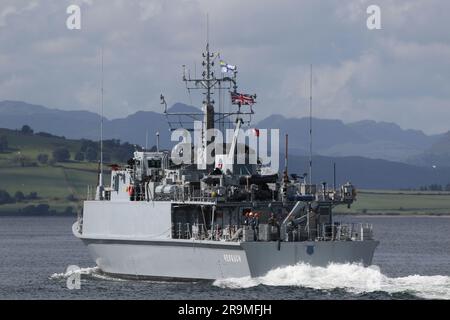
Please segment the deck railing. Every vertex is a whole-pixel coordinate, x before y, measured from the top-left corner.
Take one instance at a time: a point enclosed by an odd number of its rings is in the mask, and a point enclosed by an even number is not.
[[[344,223],[336,222],[332,224],[323,224],[321,228],[318,231],[318,235],[317,240],[330,241],[334,240],[341,241],[347,241],[351,240],[354,241],[373,240],[373,228],[372,224],[366,223]]]

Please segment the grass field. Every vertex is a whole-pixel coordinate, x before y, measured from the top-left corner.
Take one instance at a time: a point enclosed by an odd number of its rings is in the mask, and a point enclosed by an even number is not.
[[[335,209],[335,212],[351,214],[371,214],[420,215],[441,215],[450,215],[450,192],[433,192],[384,190],[360,190],[357,195],[357,201],[348,209],[344,206],[340,206]]]
[[[62,212],[69,206],[75,209],[79,208],[82,202],[86,197],[88,184],[93,190],[97,183],[97,176],[98,164],[94,162],[81,162],[73,161],[44,165],[36,163],[32,165],[23,167],[16,163],[19,156],[26,157],[35,162],[37,155],[43,153],[51,156],[54,149],[60,147],[65,147],[70,151],[72,160],[74,154],[80,149],[81,141],[77,140],[71,140],[58,137],[46,137],[38,135],[26,135],[18,131],[4,129],[0,129],[0,136],[6,136],[8,140],[8,151],[0,153],[0,190],[6,190],[12,197],[18,191],[28,194],[32,192],[37,192],[39,198],[36,200],[0,205],[0,213],[15,213],[30,205],[47,204],[55,211]],[[450,192],[425,192],[382,190],[359,190],[356,201],[349,210],[344,206],[338,206],[334,212],[346,214],[386,214],[403,215],[432,214],[437,215],[446,214],[450,215]],[[73,195],[78,201],[69,201],[68,196]],[[109,175],[106,175],[104,182],[109,185]]]
[[[12,197],[18,190],[27,195],[32,192],[37,192],[38,199],[0,205],[0,213],[14,213],[30,205],[48,204],[52,210],[60,212],[65,210],[69,205],[76,209],[86,197],[87,185],[94,187],[97,183],[98,164],[94,162],[81,162],[73,161],[51,164],[39,164],[36,159],[38,154],[46,154],[51,158],[53,151],[59,147],[67,148],[71,154],[72,159],[81,146],[81,141],[65,139],[57,137],[47,137],[31,134],[25,135],[19,131],[0,129],[0,136],[5,136],[8,141],[8,151],[0,153],[0,189],[7,191]],[[22,167],[17,159],[23,157],[35,164]],[[79,201],[68,201],[67,197],[73,195]],[[110,176],[105,176],[107,182]]]
[[[53,150],[59,147],[64,147],[68,149],[72,155],[78,151],[81,145],[81,142],[77,140],[73,140],[50,137],[45,137],[37,135],[28,135],[24,136],[20,131],[9,130],[0,128],[0,136],[5,136],[11,149],[8,152],[0,153],[0,166],[11,166],[11,161],[12,159],[20,156],[35,160],[38,154],[47,154],[51,157]]]
[[[93,170],[89,164],[84,168],[75,168],[72,166],[67,167],[61,163],[56,166],[25,167],[5,168],[0,168],[0,189],[6,190],[12,197],[17,191],[21,191],[26,195],[32,192],[37,192],[39,199],[31,201],[5,205],[0,205],[0,213],[10,212],[13,213],[29,205],[35,205],[43,203],[49,204],[51,208],[58,211],[62,211],[68,206],[76,207],[80,205],[82,200],[86,198],[88,184],[92,189],[97,183],[97,170]],[[68,201],[67,198],[70,194],[80,201],[76,202]],[[105,181],[108,181],[109,177],[105,175]]]

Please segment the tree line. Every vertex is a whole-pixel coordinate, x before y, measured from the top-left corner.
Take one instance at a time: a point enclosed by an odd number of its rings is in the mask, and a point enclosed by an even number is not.
[[[57,162],[67,162],[72,160],[82,162],[96,162],[100,160],[100,143],[98,142],[86,139],[81,139],[79,149],[72,155],[71,150],[65,146],[60,146],[53,149],[51,154],[43,153],[38,154],[35,159],[31,159],[28,157],[19,153],[14,156],[14,162],[23,167],[28,166],[47,165],[52,165]],[[138,147],[127,142],[122,143],[119,139],[103,140],[103,160],[106,162],[116,161],[120,163],[126,163],[129,158],[131,158],[133,153]],[[18,131],[24,135],[33,135],[65,139],[65,137],[56,136],[45,132],[34,133],[34,131],[29,125],[25,125]],[[10,151],[9,144],[7,136],[0,136],[0,152],[5,152]]]
[[[127,142],[123,143],[116,139],[109,140],[103,140],[103,146],[104,150],[103,155],[103,161],[110,162],[114,160],[122,163],[126,163],[128,159],[132,157],[132,155],[136,148],[135,146]],[[83,162],[81,161],[94,162],[100,160],[100,146],[99,142],[95,142],[87,139],[81,139],[81,145],[79,149],[74,155],[73,160]],[[58,162],[66,162],[71,160],[71,155],[69,149],[65,147],[61,147],[54,150],[52,154],[54,160]]]
[[[31,200],[35,200],[39,199],[37,192],[31,192],[27,195],[26,195],[21,191],[17,191],[13,196],[11,195],[5,190],[0,189],[0,205],[3,204],[8,204],[27,201]]]
[[[450,183],[446,184],[448,185],[433,184],[426,186],[422,186],[418,189],[421,191],[450,191]]]

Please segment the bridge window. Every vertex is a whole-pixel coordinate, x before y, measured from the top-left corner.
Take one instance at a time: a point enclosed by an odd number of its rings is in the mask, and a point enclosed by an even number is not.
[[[159,159],[151,159],[149,160],[148,161],[148,167],[151,168],[161,168],[161,160]]]

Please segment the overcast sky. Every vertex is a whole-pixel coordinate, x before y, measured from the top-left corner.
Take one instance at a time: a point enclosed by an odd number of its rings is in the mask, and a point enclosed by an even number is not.
[[[160,111],[159,94],[164,93],[169,104],[179,102],[200,104],[200,97],[188,95],[181,78],[183,64],[200,69],[201,53],[205,45],[207,11],[210,18],[210,41],[212,49],[219,51],[223,59],[238,66],[241,91],[258,94],[258,103],[255,107],[258,120],[276,112],[289,117],[302,117],[308,114],[309,63],[314,65],[314,113],[316,117],[341,119],[347,122],[365,119],[394,122],[405,128],[421,129],[427,133],[440,133],[450,129],[450,0],[353,0],[349,1],[249,0],[68,0],[0,0],[0,100],[21,100],[31,103],[69,110],[79,109],[99,112],[101,47],[104,46],[105,114],[108,118],[122,117],[140,110]],[[81,7],[81,30],[67,30],[66,25],[66,7],[78,3]],[[382,30],[368,30],[366,9],[372,3],[381,7]]]

